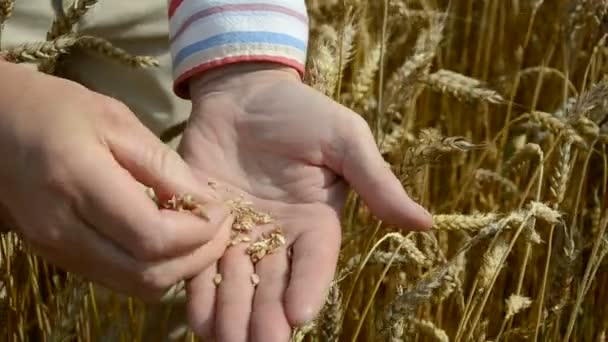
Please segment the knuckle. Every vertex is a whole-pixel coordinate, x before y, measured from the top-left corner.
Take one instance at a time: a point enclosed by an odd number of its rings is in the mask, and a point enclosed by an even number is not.
[[[176,151],[169,148],[166,148],[160,144],[159,148],[153,149],[152,156],[152,165],[156,166],[156,169],[160,171],[162,175],[170,176],[178,159],[180,158]]]
[[[47,168],[46,172],[43,173],[41,181],[43,185],[43,187],[51,193],[58,195],[62,197],[69,197],[70,193],[69,189],[70,175],[69,166],[64,163],[58,162],[57,164]]]
[[[111,97],[101,95],[99,100],[103,108],[104,112],[117,115],[118,116],[123,116],[125,112],[131,112],[127,105],[122,102],[115,99]]]
[[[172,280],[166,274],[159,272],[156,268],[148,267],[141,271],[138,275],[138,282],[142,291],[142,295],[146,297],[151,300],[156,300],[161,298],[162,296],[172,284]]]
[[[353,135],[366,134],[370,134],[371,132],[370,128],[366,120],[362,117],[358,115],[351,115],[350,118],[350,124],[349,124],[351,131],[355,134]]]
[[[130,127],[136,122],[135,116],[131,110],[127,105],[120,101],[108,96],[103,95],[99,95],[98,99],[101,110],[105,117],[111,118],[111,122],[115,124],[114,126],[119,127],[125,126]]]
[[[54,249],[62,246],[62,242],[64,241],[64,236],[62,230],[56,227],[45,227],[44,226],[33,229],[33,227],[28,228],[21,231],[25,239],[31,243],[35,247],[45,249]]]
[[[166,252],[166,244],[163,238],[156,234],[154,236],[136,237],[132,246],[132,252],[134,257],[139,260],[144,261],[152,261],[160,259],[164,257]]]

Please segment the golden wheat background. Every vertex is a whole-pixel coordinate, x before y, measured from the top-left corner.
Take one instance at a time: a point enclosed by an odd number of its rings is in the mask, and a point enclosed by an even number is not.
[[[310,0],[311,37],[306,82],[363,116],[371,126],[383,154],[410,194],[434,213],[434,229],[427,233],[405,233],[374,218],[356,196],[351,196],[343,217],[344,237],[338,273],[323,311],[315,322],[294,330],[294,341],[605,341],[608,324],[608,277],[605,257],[608,252],[608,157],[607,2],[598,0]],[[4,234],[0,242],[0,332],[10,340],[96,340],[110,331],[124,341],[141,340],[148,311],[142,303],[110,294],[101,299],[92,285],[57,270],[28,253],[15,234]],[[154,66],[154,59],[129,55],[99,37],[81,37],[73,27],[96,1],[77,1],[54,24],[44,42],[8,48],[0,53],[6,60],[37,63],[42,71],[55,72],[62,56],[74,49],[88,49],[137,67]],[[10,16],[13,0],[0,0],[0,23]],[[168,130],[167,139],[179,134],[182,124]],[[158,325],[158,336],[166,334],[166,324]]]

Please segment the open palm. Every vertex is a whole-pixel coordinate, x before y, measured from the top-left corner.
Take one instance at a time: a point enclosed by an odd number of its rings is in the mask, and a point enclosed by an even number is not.
[[[190,322],[195,331],[202,336],[213,336],[220,341],[287,341],[292,327],[313,319],[321,307],[335,270],[341,240],[340,217],[348,190],[347,182],[358,192],[376,215],[389,222],[413,229],[430,227],[430,216],[408,197],[379,154],[368,126],[360,117],[303,84],[287,69],[262,68],[205,81],[204,89],[193,95],[193,113],[180,145],[179,151],[201,180],[211,183],[224,200],[242,196],[259,210],[270,213],[275,222],[255,228],[256,235],[281,227],[286,239],[286,245],[254,264],[245,251],[247,245],[241,244],[229,248],[217,264],[190,281],[188,286]],[[212,279],[218,273],[222,275],[222,282],[216,287]],[[253,273],[259,275],[259,284],[254,286],[251,279]]]

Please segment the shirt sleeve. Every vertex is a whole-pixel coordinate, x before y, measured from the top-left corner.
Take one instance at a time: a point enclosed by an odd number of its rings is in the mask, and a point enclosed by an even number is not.
[[[273,62],[292,67],[303,76],[308,40],[308,17],[304,0],[170,0],[169,5],[170,46],[173,62],[174,90],[177,95],[183,98],[189,98],[187,83],[190,78],[216,67],[239,62]]]

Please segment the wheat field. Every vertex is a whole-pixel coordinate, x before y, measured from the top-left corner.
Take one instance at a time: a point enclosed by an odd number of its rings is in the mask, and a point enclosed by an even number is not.
[[[434,214],[434,227],[430,232],[414,233],[378,222],[354,193],[350,196],[343,220],[344,237],[338,271],[323,311],[313,323],[293,330],[293,341],[605,341],[608,327],[608,263],[604,260],[608,252],[608,78],[608,1],[595,0],[309,0],[311,30],[306,82],[367,119],[382,153],[411,195]],[[15,233],[6,233],[0,240],[0,333],[9,340],[97,340],[111,333],[125,341],[144,340],[142,329],[150,310],[141,302],[106,293],[102,297],[94,285],[52,267],[29,253]],[[65,18],[59,18],[41,43],[7,48],[0,53],[5,59],[38,64],[42,71],[54,72],[61,56],[75,49],[88,49],[136,67],[155,66],[155,60],[145,56],[132,56],[99,37],[81,37],[73,27],[96,1],[75,2]],[[0,0],[0,23],[10,16],[12,0]],[[170,128],[162,138],[170,139],[180,134],[183,125]],[[159,324],[157,335],[166,335],[166,324]],[[195,338],[186,331],[179,340],[189,341]]]

